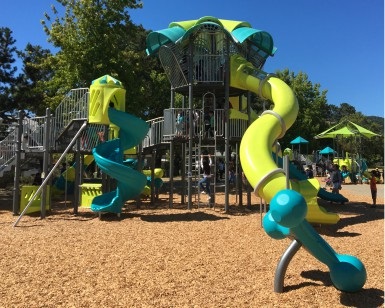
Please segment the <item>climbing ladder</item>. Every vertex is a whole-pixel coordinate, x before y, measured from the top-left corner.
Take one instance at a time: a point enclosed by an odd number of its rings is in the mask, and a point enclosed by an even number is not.
[[[194,199],[193,201],[196,202],[198,201],[198,193],[197,189],[199,189],[198,184],[198,183],[200,176],[200,149],[199,144],[195,143],[194,144],[191,153],[189,151],[188,146],[185,146],[185,153],[184,157],[185,161],[184,162],[185,174],[189,175],[188,174],[189,170],[189,156],[191,155],[192,166],[191,167],[192,172],[191,173],[191,179],[193,184],[195,188]]]
[[[216,139],[215,134],[213,139],[209,141],[205,141],[202,143],[203,140],[200,137],[199,142],[199,158],[198,163],[199,161],[199,166],[198,171],[199,171],[197,183],[198,183],[202,176],[200,165],[200,154],[205,156],[210,155],[212,160],[211,171],[210,191],[211,191],[210,199],[206,201],[202,201],[202,196],[199,185],[197,184],[197,197],[198,207],[202,204],[209,204],[211,208],[215,206],[216,184],[217,165],[216,148]]]
[[[199,167],[198,182],[202,177],[200,165],[200,159],[201,155],[210,155],[212,160],[211,171],[210,191],[211,191],[210,199],[206,202],[202,202],[201,198],[202,196],[199,185],[197,185],[198,207],[202,204],[206,204],[208,203],[211,207],[215,207],[216,184],[217,164],[217,158],[216,154],[217,150],[217,135],[218,137],[216,126],[217,121],[216,106],[216,99],[214,93],[208,92],[203,95],[202,102],[202,109],[203,121],[204,119],[204,114],[206,114],[210,111],[214,112],[213,113],[210,130],[211,130],[211,134],[204,128],[199,135],[198,150],[199,148],[198,155],[199,153],[198,160]],[[204,122],[201,123],[204,125]]]

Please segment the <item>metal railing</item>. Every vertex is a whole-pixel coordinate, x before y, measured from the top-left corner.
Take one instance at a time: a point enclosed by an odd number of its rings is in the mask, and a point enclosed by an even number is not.
[[[194,82],[210,83],[215,82],[223,82],[224,78],[224,66],[225,60],[223,55],[210,54],[202,54],[194,56],[194,67],[193,78]]]
[[[175,138],[189,138],[189,116],[190,110],[187,108],[172,108],[164,110],[164,117],[154,119],[154,120],[146,121],[150,124],[150,131],[143,143],[143,147],[163,142],[168,142]],[[211,127],[212,135],[208,136],[208,126],[205,122],[205,115],[201,109],[193,109],[193,135],[196,137],[224,137],[225,110],[219,109],[214,110],[214,125]],[[248,120],[242,119],[229,119],[229,134],[230,138],[241,138],[248,127]],[[151,131],[152,126],[154,131]]]
[[[72,120],[79,119],[87,119],[88,115],[88,106],[89,88],[80,88],[78,89],[73,89],[68,93],[60,104],[55,111],[53,130],[54,136],[60,135],[66,127],[70,124]]]
[[[8,127],[9,133],[4,139],[0,141],[0,176],[3,176],[4,172],[9,171],[11,168],[15,163],[16,158],[17,136],[17,126],[12,125]]]
[[[229,119],[229,136],[232,138],[242,138],[242,137],[247,129],[249,124],[248,125],[248,120],[242,119]]]
[[[153,146],[158,144],[163,143],[164,119],[164,117],[160,117],[153,119],[146,122],[149,124],[149,130],[145,138],[142,143],[143,148]]]
[[[105,124],[92,124],[88,123],[87,127],[80,137],[80,151],[90,151],[94,148],[106,138],[104,135],[105,128]]]
[[[42,117],[26,118],[23,119],[23,133],[22,146],[22,150],[26,152],[35,151],[39,151],[43,150],[44,129],[46,118],[45,116],[40,116]]]
[[[142,143],[143,148],[169,142],[175,138],[183,138],[187,139],[189,136],[189,120],[190,110],[187,108],[173,108],[164,110],[164,116],[147,121],[149,125],[149,130],[145,138]],[[50,144],[54,144],[58,137],[73,120],[87,120],[89,92],[88,88],[72,89],[66,96],[62,102],[55,111],[55,117],[52,118],[52,127],[50,139]],[[36,117],[23,119],[23,135],[21,148],[22,152],[36,152],[43,151],[43,145],[44,129],[46,117]],[[221,109],[214,109],[214,124],[210,128],[212,134],[208,135],[208,127],[205,121],[205,115],[202,109],[192,109],[193,137],[224,137],[225,110]],[[0,173],[10,169],[15,159],[18,129],[14,124],[8,127],[9,134],[0,143]],[[89,124],[80,137],[80,151],[89,151],[102,141],[99,134],[105,130],[105,125],[99,124]],[[229,119],[229,138],[241,138],[248,127],[248,121],[243,119]]]

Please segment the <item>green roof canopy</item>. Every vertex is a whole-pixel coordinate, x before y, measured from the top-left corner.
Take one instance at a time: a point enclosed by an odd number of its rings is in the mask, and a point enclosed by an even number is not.
[[[343,122],[338,124],[321,133],[314,137],[315,139],[328,138],[335,138],[339,136],[346,137],[354,135],[361,135],[367,138],[371,138],[375,136],[381,136],[353,122],[349,121],[345,121]]]
[[[105,75],[103,76],[98,78],[94,80],[93,80],[91,84],[94,85],[98,84],[101,85],[106,84],[113,85],[121,87],[123,87],[122,83],[120,81],[113,77],[109,75]]]
[[[275,48],[273,44],[273,40],[270,34],[264,31],[254,29],[250,28],[243,27],[235,29],[232,33],[232,35],[241,43],[242,43],[247,39],[249,39],[253,45],[254,45],[266,52],[268,55],[273,56],[277,48]]]
[[[170,28],[153,32],[152,32],[147,36],[146,41],[147,48],[146,51],[148,55],[151,55],[157,52],[160,47],[171,42],[174,43],[184,35],[186,31],[183,28],[179,27],[172,27],[174,28]]]
[[[161,46],[170,43],[174,43],[180,39],[184,40],[200,25],[207,23],[213,23],[221,27],[232,35],[236,42],[242,43],[248,39],[251,43],[251,44],[262,50],[268,55],[273,56],[276,50],[273,44],[273,40],[270,34],[264,31],[251,28],[251,26],[248,22],[219,19],[211,16],[206,16],[196,20],[194,20],[175,22],[170,23],[169,28],[152,32],[147,36],[146,43],[147,47],[146,51],[148,55],[156,54]]]

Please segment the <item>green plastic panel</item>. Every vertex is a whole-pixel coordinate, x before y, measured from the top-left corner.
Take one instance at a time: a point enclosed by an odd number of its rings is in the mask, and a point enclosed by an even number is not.
[[[264,31],[259,30],[251,28],[243,27],[235,29],[232,33],[232,35],[241,43],[248,39],[249,40],[256,46],[261,49],[267,53],[271,56],[273,56],[276,50],[276,49],[273,44],[273,40],[270,34]]]
[[[228,32],[241,44],[247,40],[259,49],[266,53],[265,58],[268,56],[273,56],[276,50],[273,44],[273,40],[270,34],[264,31],[251,28],[251,26],[248,22],[220,19],[210,16],[205,16],[197,20],[193,20],[173,22],[169,24],[169,28],[162,30],[152,32],[147,36],[146,43],[147,47],[146,51],[148,55],[156,54],[160,47],[165,44],[174,43],[180,40],[182,41],[188,38],[190,34],[204,24],[212,23],[221,27]]]
[[[150,55],[154,54],[158,51],[161,46],[170,43],[174,43],[181,37],[185,34],[185,30],[183,28],[179,27],[172,27],[174,28],[170,28],[152,32],[147,36],[146,40],[146,44],[147,48],[146,51],[148,55]]]

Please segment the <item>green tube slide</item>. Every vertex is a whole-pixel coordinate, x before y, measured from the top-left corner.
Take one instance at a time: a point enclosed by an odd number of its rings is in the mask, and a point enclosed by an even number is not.
[[[119,138],[104,142],[93,149],[93,154],[95,161],[102,172],[116,179],[117,183],[117,189],[113,191],[97,196],[93,200],[91,206],[91,210],[98,212],[102,212],[121,213],[125,201],[135,198],[142,192],[147,182],[147,177],[142,173],[128,166],[125,166],[123,162],[124,155],[124,151],[133,147],[140,143],[145,137],[148,131],[148,124],[144,121],[130,114],[109,107],[108,114],[110,121],[120,128],[119,133]]]

